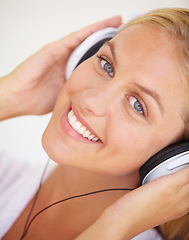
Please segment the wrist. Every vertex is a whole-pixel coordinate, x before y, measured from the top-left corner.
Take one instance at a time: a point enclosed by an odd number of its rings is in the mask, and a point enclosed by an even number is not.
[[[112,240],[114,239],[123,240],[129,240],[135,236],[135,234],[131,231],[132,229],[131,223],[129,219],[129,217],[124,217],[124,219],[123,220],[121,216],[119,216],[119,213],[112,211],[111,207],[105,210],[101,217],[101,222],[105,223],[104,224],[104,229],[105,227],[106,231]]]
[[[11,84],[11,78],[8,74],[7,76],[0,78],[0,120],[3,120],[11,118],[18,116],[23,115],[23,112],[21,106],[22,106],[21,102],[22,102],[14,93]]]

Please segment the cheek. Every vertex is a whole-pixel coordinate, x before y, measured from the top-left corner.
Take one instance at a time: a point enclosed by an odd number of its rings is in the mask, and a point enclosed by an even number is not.
[[[152,151],[150,151],[150,145],[153,141],[152,142],[152,137],[146,129],[145,128],[142,132],[142,128],[136,128],[136,126],[132,126],[132,124],[128,124],[130,125],[122,126],[120,124],[118,128],[118,125],[115,131],[114,131],[109,135],[108,142],[110,145],[111,156],[117,156],[116,158],[121,160],[121,161],[127,165],[129,161],[130,168],[131,167],[137,168],[139,167],[152,155]]]

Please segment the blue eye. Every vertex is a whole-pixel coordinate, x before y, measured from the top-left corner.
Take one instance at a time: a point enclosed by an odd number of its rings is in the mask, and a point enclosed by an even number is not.
[[[114,73],[112,63],[111,65],[108,61],[101,57],[99,57],[100,59],[100,63],[102,67],[109,75],[113,77],[114,75]]]
[[[132,107],[138,112],[142,114],[144,114],[143,108],[139,101],[135,98],[135,97],[131,96],[129,97],[129,101]]]

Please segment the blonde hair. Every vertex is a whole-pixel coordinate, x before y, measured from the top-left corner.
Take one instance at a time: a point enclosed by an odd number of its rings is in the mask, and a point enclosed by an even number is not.
[[[162,9],[158,9],[150,12],[142,16],[140,16],[132,20],[126,24],[126,27],[136,24],[144,23],[151,24],[157,26],[158,26],[171,33],[175,38],[178,42],[178,46],[183,54],[186,70],[187,68],[187,74],[189,74],[189,9],[179,8],[166,8]]]
[[[126,28],[135,24],[151,24],[159,27],[172,34],[183,57],[183,61],[184,71],[186,77],[188,89],[189,89],[189,9],[177,8],[168,8],[164,9],[160,9],[152,11],[142,16],[140,16],[132,20],[125,26]],[[187,214],[181,218],[164,224],[158,227],[158,229],[162,235],[166,240],[189,240],[189,214]],[[185,134],[184,138],[187,139],[189,138],[189,108],[183,115],[183,119],[185,122]],[[188,106],[188,101],[187,104]]]
[[[162,235],[163,235],[164,239],[169,240],[189,240],[189,214],[186,214],[184,217],[168,222],[158,227],[158,229]]]

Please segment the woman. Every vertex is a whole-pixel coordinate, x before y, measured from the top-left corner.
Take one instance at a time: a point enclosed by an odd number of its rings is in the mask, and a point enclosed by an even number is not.
[[[99,190],[113,188],[136,189],[132,191],[111,191],[86,198],[81,198],[57,205],[40,214],[32,223],[24,239],[130,239],[144,231],[184,215],[188,212],[189,180],[189,169],[185,168],[175,174],[158,179],[138,189],[139,177],[138,170],[147,159],[166,146],[182,139],[187,135],[187,107],[188,85],[186,81],[188,74],[186,66],[186,57],[183,53],[184,42],[164,27],[140,21],[129,25],[101,48],[96,55],[79,65],[65,84],[64,73],[66,62],[72,50],[86,37],[97,30],[109,26],[118,27],[121,23],[120,16],[95,24],[64,39],[47,46],[20,66],[11,74],[1,79],[1,115],[3,119],[26,114],[43,114],[50,111],[54,108],[52,117],[48,126],[43,135],[42,144],[49,157],[59,164],[42,186],[32,213],[32,217],[46,206],[58,200],[76,195]],[[27,205],[3,239],[20,239],[29,212],[32,206],[32,200]],[[172,11],[178,16],[181,10]],[[189,20],[189,14],[186,10],[185,14]],[[154,233],[153,238],[161,237]]]

